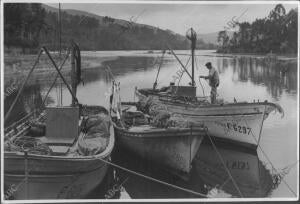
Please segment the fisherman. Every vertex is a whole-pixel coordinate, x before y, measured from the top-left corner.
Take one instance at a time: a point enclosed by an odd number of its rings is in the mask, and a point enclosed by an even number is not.
[[[217,88],[219,85],[219,75],[217,71],[211,64],[211,62],[207,62],[205,65],[206,67],[209,71],[209,75],[207,76],[201,76],[200,74],[199,78],[209,79],[209,84],[211,88],[211,96],[210,94],[211,102],[212,104],[216,103]]]

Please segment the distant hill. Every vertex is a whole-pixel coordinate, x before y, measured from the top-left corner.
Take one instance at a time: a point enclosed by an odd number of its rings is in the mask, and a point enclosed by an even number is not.
[[[164,49],[165,43],[169,44],[173,49],[189,49],[191,43],[185,37],[170,30],[165,30],[157,28],[153,26],[132,22],[120,19],[116,19],[108,16],[101,16],[83,11],[68,9],[62,9],[62,37],[65,42],[69,41],[71,37],[77,41],[83,49],[98,50],[127,49],[146,49],[150,50],[155,49]],[[58,9],[42,4],[42,6],[47,11],[46,22],[52,28],[48,29],[48,33],[43,36],[43,41],[50,43],[49,36],[54,42],[57,37],[57,15]],[[202,41],[197,48],[200,49],[211,49],[213,45],[209,45]]]
[[[207,43],[211,43],[216,45],[218,44],[217,40],[218,36],[218,32],[211,32],[213,33],[199,34],[198,35],[198,39],[202,39],[203,41]],[[228,35],[231,37],[233,35],[233,31],[228,31]]]

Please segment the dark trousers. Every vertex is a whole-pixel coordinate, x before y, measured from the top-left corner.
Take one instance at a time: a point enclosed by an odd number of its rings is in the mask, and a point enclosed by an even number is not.
[[[217,88],[218,87],[212,86],[211,89],[210,97],[211,99],[211,104],[215,104],[216,102]]]

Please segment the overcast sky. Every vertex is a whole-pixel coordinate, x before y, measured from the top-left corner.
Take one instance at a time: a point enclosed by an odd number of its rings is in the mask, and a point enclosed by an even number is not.
[[[98,3],[61,3],[61,9],[73,9],[80,10],[103,16],[109,16],[116,18],[128,20],[132,19],[137,21],[137,23],[147,24],[150,25],[165,29],[169,29],[180,34],[184,34],[188,28],[192,27],[199,33],[207,33],[216,32],[222,30],[227,23],[229,21],[235,16],[237,19],[240,15],[239,22],[246,21],[251,22],[258,18],[266,17],[276,4],[247,4],[243,3],[237,4],[200,4],[158,3],[152,4],[144,2],[144,3]],[[295,4],[284,4],[284,6],[288,12],[291,8],[296,8],[298,4],[294,3]],[[49,6],[58,7],[58,4],[48,4]]]

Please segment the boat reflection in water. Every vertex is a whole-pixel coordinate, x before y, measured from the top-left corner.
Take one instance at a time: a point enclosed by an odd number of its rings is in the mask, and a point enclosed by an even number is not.
[[[273,185],[272,177],[270,173],[259,159],[256,151],[246,151],[238,147],[233,148],[232,146],[224,147],[224,144],[220,145],[216,145],[219,155],[215,150],[213,146],[209,142],[205,142],[200,148],[196,156],[194,163],[194,167],[198,177],[209,187],[214,188],[213,191],[209,192],[209,195],[213,197],[220,197],[224,196],[224,192],[231,195],[231,197],[255,197],[259,198],[263,197],[267,197],[271,190]],[[238,189],[235,186],[222,163],[221,158],[222,158],[234,181],[236,182]]]
[[[113,158],[114,162],[118,163],[134,171],[139,172],[157,179],[190,191],[197,192],[197,194],[178,189],[125,172],[121,170],[117,170],[120,182],[125,181],[123,187],[132,199],[170,198],[207,198],[241,197],[239,192],[235,187],[221,161],[213,147],[207,139],[205,139],[201,145],[193,163],[193,167],[188,178],[182,179],[169,173],[166,169],[162,169],[158,166],[150,165],[145,161],[128,153],[123,150],[116,152]],[[259,159],[256,151],[247,149],[245,152],[237,146],[233,146],[218,142],[216,144],[218,151],[236,183],[243,197],[261,198],[269,195],[272,189],[273,183],[272,176],[270,173]]]

